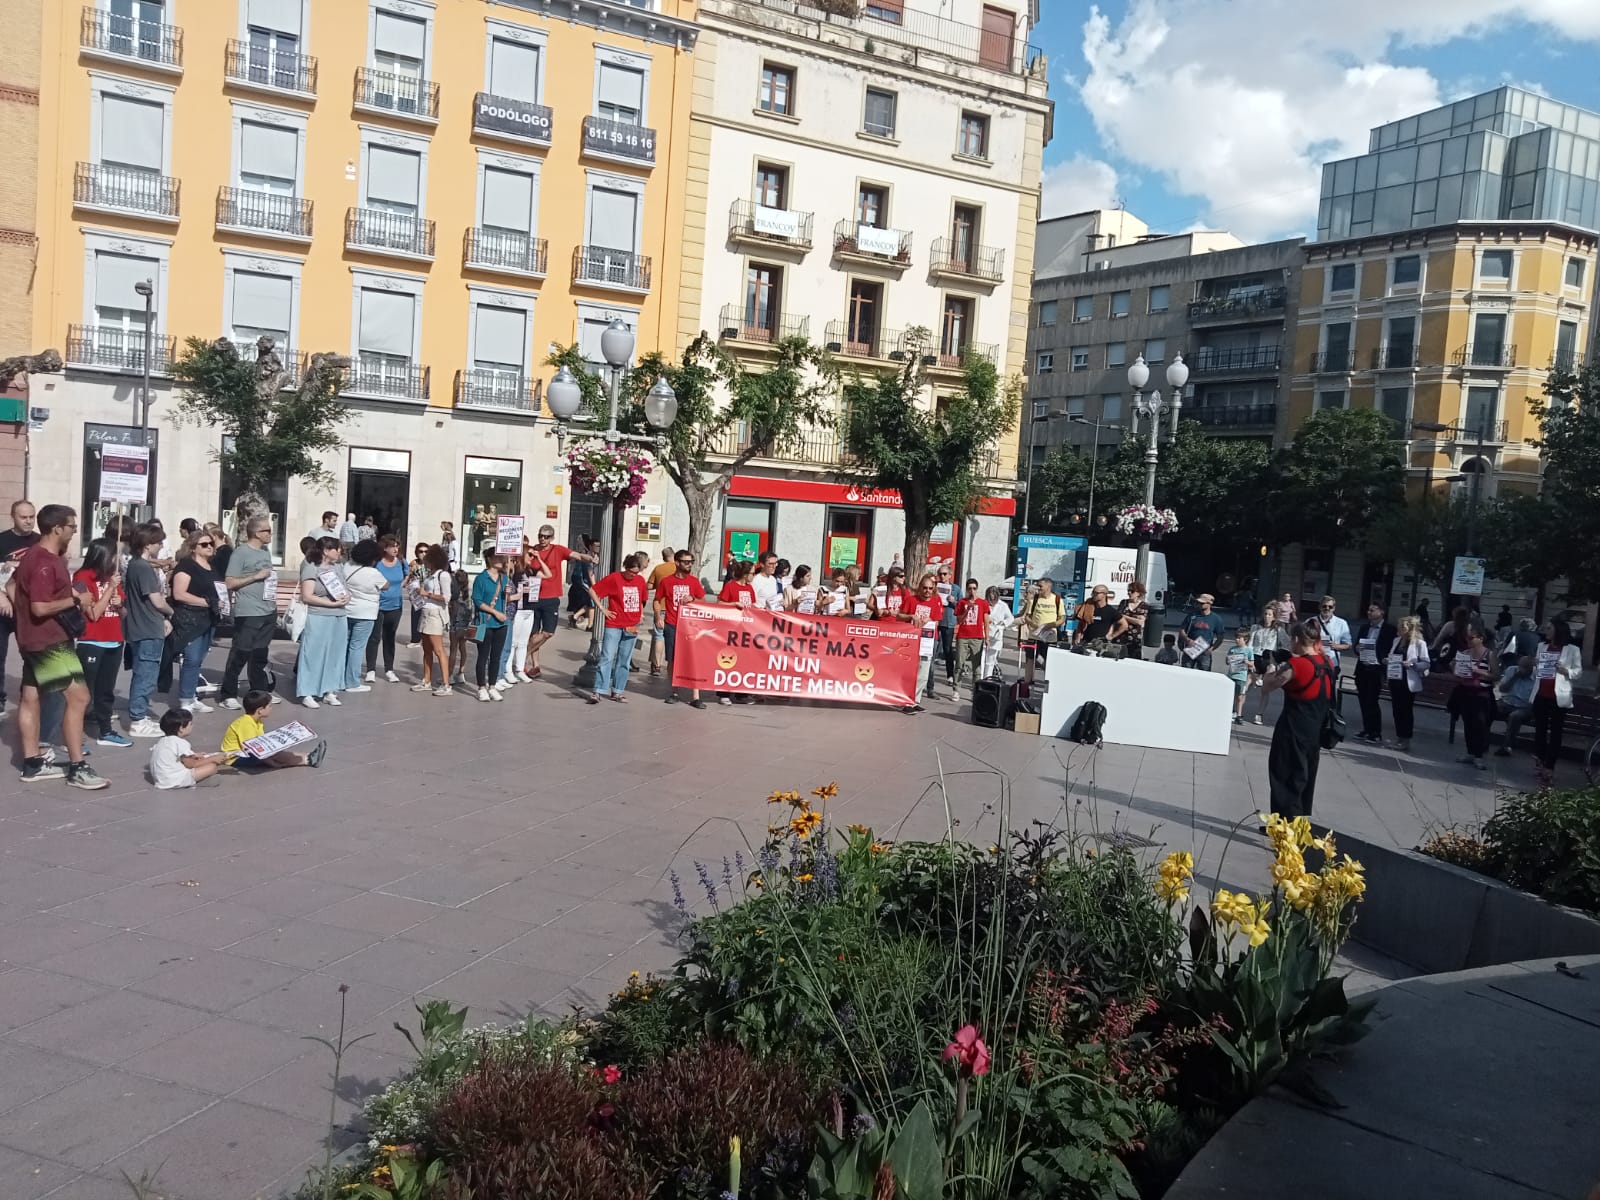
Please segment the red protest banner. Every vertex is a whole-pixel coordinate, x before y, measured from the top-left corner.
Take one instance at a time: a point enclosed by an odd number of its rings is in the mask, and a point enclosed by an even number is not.
[[[910,623],[865,621],[847,617],[821,617],[719,605],[686,604],[679,610],[672,685],[709,690],[902,707],[916,702],[920,631]]]

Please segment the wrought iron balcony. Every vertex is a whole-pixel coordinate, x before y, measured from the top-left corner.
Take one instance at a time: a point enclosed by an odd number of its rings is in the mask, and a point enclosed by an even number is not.
[[[922,358],[922,365],[930,370],[943,371],[960,371],[969,357],[982,359],[998,365],[999,345],[970,342],[956,343],[945,341],[937,353],[925,353]]]
[[[354,88],[354,104],[358,107],[401,115],[412,119],[434,123],[438,121],[440,91],[439,84],[428,80],[364,67],[356,69]]]
[[[1337,374],[1350,372],[1353,368],[1353,356],[1351,350],[1325,351],[1313,355],[1311,367],[1312,374]]]
[[[833,252],[836,257],[903,268],[910,264],[912,237],[910,232],[864,225],[847,218],[838,222],[835,227]]]
[[[1467,344],[1456,351],[1453,360],[1454,365],[1461,367],[1500,369],[1509,369],[1515,366],[1517,346],[1502,342],[1480,342]]]
[[[219,229],[231,229],[310,241],[313,235],[313,203],[310,199],[223,186],[217,196],[216,224]]]
[[[399,362],[388,356],[367,356],[357,355],[353,359],[341,391],[345,393],[399,400],[427,401],[430,395],[431,369],[406,362]]]
[[[824,468],[836,468],[853,461],[843,450],[840,435],[834,430],[808,430],[757,457],[762,460],[796,464]],[[710,449],[710,454],[731,458],[736,457],[749,449],[749,442],[741,436],[741,430],[735,425],[724,430]]]
[[[829,352],[849,358],[881,359],[902,362],[910,356],[903,344],[904,336],[901,330],[863,328],[862,323],[846,320],[833,320],[828,322],[825,331],[825,345]]]
[[[787,338],[808,336],[809,316],[796,317],[783,314],[773,308],[766,311],[753,311],[744,304],[729,304],[722,307],[719,324],[720,336],[723,340],[775,344]]]
[[[180,207],[180,184],[177,179],[144,169],[106,164],[79,162],[76,167],[74,183],[74,202],[77,207],[111,210],[167,220],[177,220]]]
[[[295,351],[287,346],[278,345],[273,348],[284,368],[284,376],[281,386],[282,390],[291,390],[299,386],[303,380],[309,364],[309,354]],[[260,354],[259,340],[233,341],[241,361],[256,363]]]
[[[1212,325],[1228,323],[1249,323],[1279,318],[1284,314],[1288,297],[1286,288],[1277,287],[1237,296],[1223,296],[1203,297],[1188,305],[1188,317],[1190,325]]]
[[[357,207],[347,211],[345,238],[347,248],[379,253],[394,253],[411,257],[432,259],[435,247],[435,223],[416,215]]]
[[[1219,374],[1276,373],[1282,366],[1282,349],[1277,345],[1249,347],[1200,347],[1190,364],[1194,374]]]
[[[1185,408],[1183,415],[1185,419],[1193,419],[1206,428],[1234,429],[1270,429],[1276,427],[1277,405],[1269,403],[1257,405],[1222,405]]]
[[[547,240],[515,231],[489,227],[474,227],[466,230],[464,237],[463,265],[470,268],[542,279],[547,275]]]
[[[92,54],[140,62],[157,69],[181,72],[183,59],[183,33],[180,27],[140,19],[127,15],[116,15],[94,5],[83,7],[80,24],[80,48]]]
[[[479,91],[474,98],[473,132],[478,134],[546,147],[550,145],[553,131],[553,112],[548,106]]]
[[[69,326],[65,359],[68,365],[99,368],[140,375],[144,371],[146,352],[146,335],[143,329],[91,324]],[[176,337],[153,335],[149,339],[150,370],[153,375],[168,375],[176,352]]]
[[[581,245],[574,248],[573,263],[573,282],[646,293],[651,287],[651,260],[648,256],[599,246]]]
[[[1004,248],[964,244],[950,237],[940,237],[933,241],[931,249],[930,273],[1000,282],[1004,276]]]
[[[799,251],[809,251],[813,244],[813,213],[771,208],[746,200],[736,200],[730,207],[728,236],[730,240],[751,242],[766,246],[776,246]]]
[[[1504,443],[1508,438],[1508,422],[1504,419],[1491,419],[1485,428],[1481,422],[1466,422],[1445,426],[1441,429],[1419,428],[1417,422],[1413,421],[1408,428],[1409,439],[1463,444],[1476,443],[1481,439],[1486,443]]]
[[[1372,369],[1377,370],[1393,370],[1414,369],[1420,365],[1417,349],[1413,343],[1399,343],[1397,344],[1385,344],[1374,351],[1372,357]]]
[[[582,129],[582,151],[584,155],[618,160],[634,165],[653,166],[656,160],[656,133],[654,129],[639,125],[598,116],[590,115],[584,117]]]
[[[541,412],[542,394],[542,381],[531,381],[521,374],[499,370],[477,368],[456,371],[453,390],[456,407],[472,409],[504,411],[534,416]]]
[[[1586,360],[1575,351],[1558,351],[1552,355],[1547,368],[1552,371],[1575,372],[1581,371],[1584,367]]]
[[[318,63],[315,57],[280,50],[230,38],[225,48],[225,79],[233,84],[307,96],[315,95],[318,84]]]

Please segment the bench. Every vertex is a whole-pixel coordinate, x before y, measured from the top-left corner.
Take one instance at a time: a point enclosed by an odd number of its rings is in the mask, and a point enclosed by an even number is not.
[[[1568,711],[1564,731],[1563,742],[1567,745],[1585,744],[1600,734],[1600,697],[1590,693],[1574,692],[1573,707]],[[1426,677],[1423,690],[1416,698],[1419,703],[1424,703],[1447,708],[1449,697],[1455,686],[1454,675],[1436,671]],[[1454,744],[1459,719],[1455,714],[1450,714],[1447,742]],[[1523,727],[1531,739],[1531,722]],[[1491,722],[1491,730],[1499,717]]]

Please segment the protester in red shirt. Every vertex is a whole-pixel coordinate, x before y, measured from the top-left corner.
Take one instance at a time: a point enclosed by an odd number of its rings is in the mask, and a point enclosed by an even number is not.
[[[596,704],[601,697],[623,703],[639,626],[648,594],[648,584],[637,571],[648,557],[643,552],[626,556],[621,571],[604,577],[590,590],[595,602],[604,612],[604,628],[601,653],[597,667],[595,691],[587,702]]]
[[[73,583],[82,585],[95,600],[85,630],[77,642],[76,651],[83,668],[91,699],[86,720],[86,732],[94,731],[100,745],[124,747],[133,745],[117,728],[113,713],[117,677],[122,662],[124,639],[121,616],[122,595],[117,542],[102,539],[90,543],[82,566],[73,576]]]
[[[892,566],[882,581],[872,588],[873,617],[882,620],[896,620],[907,593],[905,586],[905,571],[903,567]]]
[[[956,687],[958,693],[962,681],[970,668],[974,683],[981,679],[982,659],[987,633],[987,623],[991,608],[990,603],[979,595],[980,583],[975,577],[966,582],[966,594],[955,602],[957,621],[955,636],[955,646],[957,666]]]
[[[755,591],[751,580],[757,564],[746,561],[741,561],[734,564],[730,578],[723,585],[718,596],[719,602],[744,607],[752,606],[755,602]]]
[[[675,573],[662,578],[656,586],[654,609],[657,625],[663,629],[666,655],[670,680],[672,665],[674,661],[678,614],[683,603],[705,599],[705,591],[698,578],[693,576],[694,556],[690,551],[680,551],[675,557]],[[701,710],[706,707],[697,688],[691,690],[691,706]],[[666,699],[667,704],[677,703],[679,699],[676,687],[672,686]]]
[[[944,606],[937,593],[936,575],[926,571],[920,578],[916,590],[902,589],[897,593],[890,590],[888,607],[893,619],[914,624],[922,633],[920,652],[930,662],[926,693],[929,698],[936,697],[933,685],[935,661],[933,653],[937,625],[943,615]],[[921,705],[910,705],[905,711],[921,711]]]
[[[531,606],[534,616],[533,630],[528,640],[526,674],[535,678],[542,673],[538,661],[539,649],[554,635],[559,624],[559,613],[565,578],[564,565],[569,558],[598,564],[598,556],[574,550],[554,542],[554,527],[544,524],[538,530],[536,543],[527,553],[527,564],[540,576],[538,597]]]

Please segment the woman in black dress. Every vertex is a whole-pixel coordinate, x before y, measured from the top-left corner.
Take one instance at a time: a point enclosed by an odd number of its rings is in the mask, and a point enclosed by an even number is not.
[[[1267,676],[1263,684],[1265,691],[1283,690],[1284,705],[1275,725],[1268,763],[1271,811],[1289,820],[1311,814],[1325,721],[1333,696],[1335,676],[1322,647],[1320,626],[1315,621],[1297,622],[1289,630],[1290,658]]]

